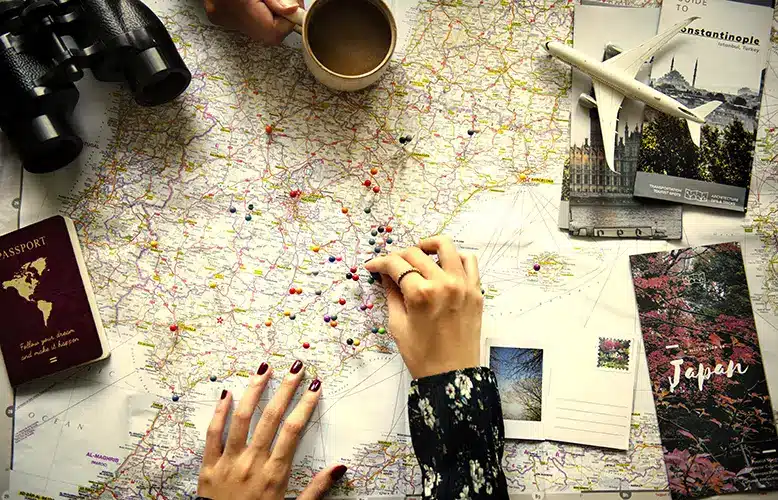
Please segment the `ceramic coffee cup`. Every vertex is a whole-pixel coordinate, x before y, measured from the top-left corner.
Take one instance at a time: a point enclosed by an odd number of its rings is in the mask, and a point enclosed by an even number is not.
[[[307,11],[301,8],[287,18],[297,26],[303,40],[303,54],[306,65],[317,80],[328,87],[341,91],[353,91],[362,89],[376,82],[386,70],[396,45],[397,37],[396,23],[389,7],[381,0],[314,0]]]

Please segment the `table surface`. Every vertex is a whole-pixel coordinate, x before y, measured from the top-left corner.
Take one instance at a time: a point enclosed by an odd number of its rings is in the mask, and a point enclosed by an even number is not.
[[[18,163],[13,160],[14,155],[8,153],[8,145],[4,138],[0,135],[0,234],[17,228],[20,220],[21,193],[23,174]],[[684,221],[685,226],[699,226],[701,233],[705,235],[704,242],[722,240],[716,235],[720,225],[709,220],[710,213],[690,207],[687,211]],[[4,368],[0,373],[0,409],[13,405],[13,392],[8,383]],[[0,439],[6,440],[0,446],[5,445],[7,450],[11,450],[12,428],[13,422],[10,417],[0,421]],[[771,373],[778,373],[778,350],[763,350],[769,380]],[[8,488],[8,471],[10,467],[10,454],[0,454],[5,474],[0,474],[0,493]],[[570,498],[569,494],[527,494],[514,496],[517,498],[539,500],[561,498]],[[720,216],[721,226],[737,227],[737,222],[732,221],[742,216],[722,213]],[[586,493],[587,498],[595,500],[601,495],[609,500],[614,498],[614,493]],[[643,494],[633,494],[632,498],[639,499],[657,497],[653,492]],[[39,200],[31,202],[25,201],[28,209],[32,206],[34,212]],[[733,500],[745,496],[741,495],[729,495],[725,498]],[[86,106],[88,102],[81,102],[79,106]],[[773,374],[772,381],[777,380]]]
[[[9,145],[5,137],[0,135],[0,235],[18,229],[21,191],[22,171],[19,163],[14,160],[14,156],[7,152]],[[8,417],[0,417],[0,449],[9,451],[5,453],[0,453],[0,467],[2,467],[0,474],[0,492],[8,491],[10,478],[12,431],[13,431],[13,419]],[[3,365],[0,370],[0,409],[13,408],[13,390],[10,385]]]

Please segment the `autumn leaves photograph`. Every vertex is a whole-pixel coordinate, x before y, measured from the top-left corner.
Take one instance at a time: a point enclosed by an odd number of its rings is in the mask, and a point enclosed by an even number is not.
[[[632,276],[670,485],[674,500],[761,489],[775,483],[778,473],[775,453],[778,443],[740,247],[737,243],[727,243],[631,256]]]

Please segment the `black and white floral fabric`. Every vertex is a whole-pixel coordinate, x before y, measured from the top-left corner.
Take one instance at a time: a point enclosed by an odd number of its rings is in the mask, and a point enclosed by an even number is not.
[[[494,374],[486,367],[475,367],[422,378],[411,382],[408,403],[410,426],[414,449],[423,473],[423,493],[425,499],[453,499],[457,500],[491,498],[508,499],[506,480],[501,465],[504,446],[504,433],[501,403]]]

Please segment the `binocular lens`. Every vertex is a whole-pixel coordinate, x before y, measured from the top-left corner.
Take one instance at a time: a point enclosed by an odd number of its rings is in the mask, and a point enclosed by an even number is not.
[[[137,103],[144,106],[153,106],[171,101],[186,89],[191,80],[191,75],[174,47],[170,50],[166,50],[161,47],[153,47],[136,54],[126,67],[126,77]]]
[[[45,173],[61,168],[74,160],[81,152],[83,145],[82,140],[72,129],[66,120],[60,119],[54,115],[44,114],[34,118],[25,125],[20,126],[13,135],[19,148],[20,158],[25,169],[34,173]]]
[[[83,147],[83,141],[73,130],[70,121],[80,96],[75,82],[83,77],[83,69],[90,68],[96,80],[110,82],[126,82],[138,105],[153,106],[170,102],[183,92],[191,81],[191,75],[164,25],[150,8],[138,0],[0,0],[0,94],[0,131],[5,132],[19,155],[25,169],[34,173],[50,172],[67,165],[77,158]]]

